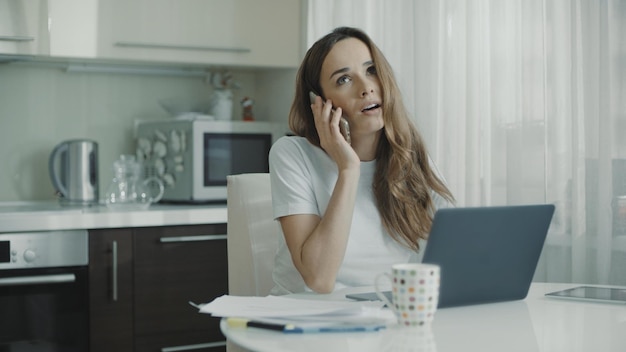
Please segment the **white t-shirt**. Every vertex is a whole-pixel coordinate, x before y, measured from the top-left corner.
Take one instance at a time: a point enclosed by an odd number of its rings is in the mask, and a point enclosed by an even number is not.
[[[273,209],[275,218],[297,214],[315,214],[321,217],[325,213],[338,176],[336,163],[321,149],[311,144],[303,137],[281,137],[272,147],[269,158]],[[389,237],[384,227],[377,209],[372,189],[372,183],[375,171],[376,161],[361,162],[361,171],[352,222],[345,256],[336,279],[335,290],[346,287],[371,286],[377,274],[388,271],[392,264],[407,262],[420,262],[426,242],[421,241],[419,254]],[[307,291],[309,290],[294,265],[284,239],[281,233],[273,274],[275,286],[271,293],[277,295]],[[433,191],[436,208],[448,203]]]

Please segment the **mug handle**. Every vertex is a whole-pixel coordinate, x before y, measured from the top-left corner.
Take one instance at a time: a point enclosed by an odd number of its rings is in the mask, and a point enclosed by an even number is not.
[[[377,275],[374,281],[375,291],[375,292],[379,299],[386,303],[387,307],[388,307],[393,310],[393,312],[398,316],[398,312],[393,304],[382,292],[379,286],[379,282],[382,277],[387,277],[391,282],[392,278],[389,273],[382,273]]]

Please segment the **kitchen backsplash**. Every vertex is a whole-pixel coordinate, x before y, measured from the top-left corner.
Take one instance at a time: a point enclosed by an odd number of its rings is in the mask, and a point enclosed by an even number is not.
[[[178,77],[147,75],[91,73],[67,73],[62,68],[33,65],[0,64],[0,201],[55,200],[54,190],[48,174],[48,158],[54,146],[64,140],[80,138],[94,139],[99,145],[99,182],[100,196],[113,176],[112,164],[121,154],[134,153],[133,125],[136,119],[163,119],[172,118],[158,104],[158,99],[182,97],[194,99],[206,99],[211,91],[202,77]],[[245,95],[255,100],[254,115],[257,120],[287,124],[287,116],[293,96],[295,70],[276,70],[259,71],[249,70],[233,71],[233,75],[241,85],[240,89],[234,91],[233,108],[233,120],[241,120],[242,111],[239,102]]]

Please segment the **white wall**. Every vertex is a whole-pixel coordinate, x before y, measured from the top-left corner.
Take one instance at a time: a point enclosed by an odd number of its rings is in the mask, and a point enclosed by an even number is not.
[[[89,73],[68,73],[59,67],[31,64],[0,64],[0,201],[54,200],[54,191],[48,175],[48,157],[54,146],[64,140],[78,138],[89,138],[99,143],[99,183],[101,196],[112,177],[111,167],[114,160],[122,153],[134,153],[133,124],[135,119],[165,119],[170,117],[158,104],[158,99],[175,97],[206,98],[212,90],[203,83],[203,78]],[[232,71],[243,88],[235,91],[233,114],[235,119],[242,118],[239,102],[243,96],[249,96],[256,101],[254,109],[257,120],[285,123],[293,95],[295,70],[249,71]]]

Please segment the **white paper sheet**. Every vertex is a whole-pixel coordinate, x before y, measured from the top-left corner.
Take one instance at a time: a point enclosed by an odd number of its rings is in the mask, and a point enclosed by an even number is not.
[[[224,295],[201,307],[200,312],[209,314],[220,317],[239,317],[258,318],[324,316],[326,317],[337,316],[362,315],[366,308],[379,308],[383,306],[383,302],[328,301],[288,298],[280,296],[252,297],[232,296]]]
[[[254,323],[253,328],[264,328],[273,330],[282,329],[282,333],[312,333],[335,332],[373,332],[382,329],[395,322],[395,316],[391,310],[383,308],[384,303],[380,301],[328,301],[316,299],[289,298],[282,296],[252,297],[232,296],[224,295],[207,304],[199,305],[191,304],[199,308],[200,313],[205,313],[220,317],[227,318],[228,324],[232,321],[235,327],[241,327],[242,320],[248,324]]]

